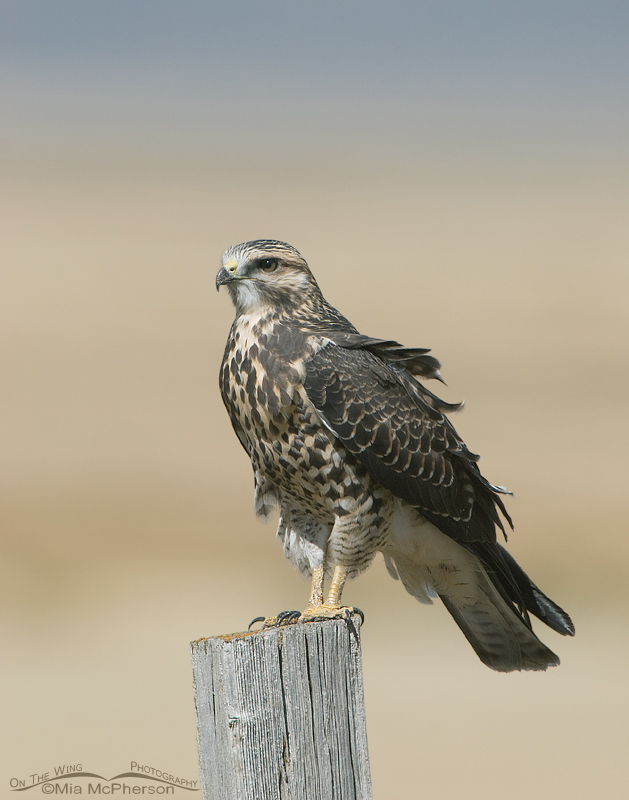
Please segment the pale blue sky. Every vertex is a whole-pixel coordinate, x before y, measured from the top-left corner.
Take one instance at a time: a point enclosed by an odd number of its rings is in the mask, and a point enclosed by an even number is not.
[[[1,45],[9,139],[19,135],[130,137],[150,131],[155,137],[234,137],[276,141],[304,136],[326,139],[368,136],[383,141],[426,136],[518,138],[621,143],[629,131],[629,4],[625,2],[571,2],[548,0],[509,2],[322,0],[52,0],[1,0]]]

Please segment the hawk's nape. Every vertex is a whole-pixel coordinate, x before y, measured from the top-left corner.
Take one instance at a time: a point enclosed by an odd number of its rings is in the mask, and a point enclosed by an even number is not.
[[[221,392],[233,426],[250,458],[255,476],[256,513],[267,516],[273,508],[280,512],[278,532],[285,554],[303,573],[313,576],[310,602],[300,619],[339,615],[344,582],[364,571],[378,551],[382,552],[388,569],[422,603],[439,596],[483,662],[497,671],[542,670],[560,661],[533,633],[530,614],[560,633],[570,635],[575,631],[569,616],[537,588],[496,539],[496,529],[512,523],[500,496],[507,491],[486,481],[478,467],[478,457],[469,451],[445,415],[458,408],[439,399],[424,386],[423,379],[439,378],[439,362],[424,348],[405,348],[396,342],[363,336],[324,299],[306,261],[293,247],[277,240],[257,240],[228,248],[215,283],[227,286],[236,309],[221,369]],[[332,578],[327,599],[323,599],[324,576]]]

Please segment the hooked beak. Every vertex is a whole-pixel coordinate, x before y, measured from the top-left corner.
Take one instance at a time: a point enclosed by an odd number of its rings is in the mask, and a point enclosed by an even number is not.
[[[238,265],[236,260],[232,259],[223,264],[216,277],[216,288],[218,292],[221,285],[226,284],[234,280],[237,280],[236,273]]]

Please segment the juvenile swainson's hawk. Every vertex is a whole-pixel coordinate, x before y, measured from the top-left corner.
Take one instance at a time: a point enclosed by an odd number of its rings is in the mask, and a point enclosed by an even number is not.
[[[477,456],[469,452],[445,414],[460,408],[439,399],[420,381],[439,377],[439,362],[425,349],[406,349],[396,342],[362,335],[325,300],[304,258],[291,245],[275,240],[256,240],[228,248],[215,284],[227,286],[236,310],[221,369],[221,393],[235,431],[251,460],[255,477],[255,509],[264,518],[275,508],[280,514],[278,532],[286,557],[303,573],[313,576],[310,601],[301,619],[340,615],[343,584],[367,568],[377,552],[382,551],[389,573],[422,603],[438,595],[482,661],[495,670],[544,670],[560,661],[533,633],[529,613],[536,616],[554,630],[571,636],[575,630],[568,615],[543,594],[496,540],[496,526],[504,531],[502,518],[512,525],[501,498],[507,490],[489,483],[480,473]],[[332,578],[326,602],[323,598],[324,576]]]

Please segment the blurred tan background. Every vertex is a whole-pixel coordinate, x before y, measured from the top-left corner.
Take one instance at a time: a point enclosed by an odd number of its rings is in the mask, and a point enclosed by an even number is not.
[[[184,777],[198,777],[188,641],[244,628],[252,617],[306,604],[308,586],[283,559],[271,526],[253,519],[251,470],[221,406],[216,375],[233,313],[227,294],[213,290],[221,254],[229,244],[260,237],[283,238],[305,254],[327,298],[367,334],[433,348],[449,387],[435,387],[447,399],[468,402],[454,422],[490,479],[516,491],[507,504],[516,524],[508,548],[543,589],[572,614],[578,631],[573,641],[536,627],[564,663],[547,674],[498,675],[483,667],[442,607],[421,607],[387,576],[381,560],[346,590],[346,600],[364,609],[363,652],[374,797],[577,798],[626,797],[629,636],[625,507],[628,424],[627,11],[621,4],[439,3],[120,3],[36,2],[3,2],[5,66],[4,223],[0,302],[2,539],[0,626],[3,644],[1,797],[9,796],[10,780],[69,762],[106,776],[125,771],[132,759]]]

